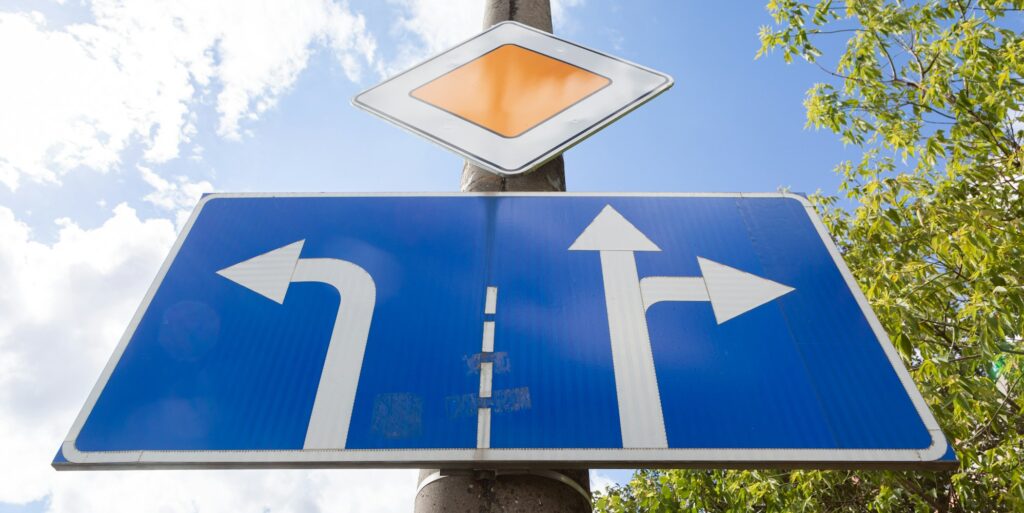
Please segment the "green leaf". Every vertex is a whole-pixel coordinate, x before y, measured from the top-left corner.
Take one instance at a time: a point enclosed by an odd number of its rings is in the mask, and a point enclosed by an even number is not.
[[[915,381],[941,428],[952,442],[962,464],[950,472],[643,470],[628,486],[611,489],[608,500],[594,502],[599,511],[699,511],[974,512],[1024,511],[1024,467],[1021,463],[1024,397],[1024,113],[1024,39],[1021,21],[1024,0],[951,1],[835,0],[768,0],[766,25],[758,29],[757,58],[780,53],[782,62],[814,61],[826,70],[815,83],[803,84],[806,126],[829,132],[859,156],[837,165],[839,189],[814,195],[812,201]]]

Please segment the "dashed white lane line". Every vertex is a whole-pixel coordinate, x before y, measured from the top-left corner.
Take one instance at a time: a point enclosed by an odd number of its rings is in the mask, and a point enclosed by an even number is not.
[[[479,399],[489,399],[492,395],[493,362],[489,361],[494,349],[495,321],[484,321],[481,352]],[[491,408],[487,407],[479,407],[478,412],[477,441],[477,448],[490,448],[490,441]],[[484,313],[489,316],[496,313],[498,288],[491,286],[487,286]]]

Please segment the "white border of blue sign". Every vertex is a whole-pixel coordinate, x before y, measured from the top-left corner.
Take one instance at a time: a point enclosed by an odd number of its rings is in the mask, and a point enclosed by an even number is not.
[[[55,463],[54,467],[61,470],[147,468],[344,468],[367,467],[454,468],[509,468],[540,467],[627,468],[648,467],[671,468],[887,468],[948,468],[957,464],[955,459],[944,458],[949,448],[946,439],[884,330],[810,202],[804,197],[787,193],[559,193],[558,197],[678,197],[788,198],[801,202],[863,312],[932,439],[931,446],[919,450],[897,449],[504,449],[271,450],[193,451],[126,451],[94,452],[78,451],[75,442],[84,424],[177,254],[206,203],[215,199],[235,198],[306,197],[458,197],[481,196],[551,196],[544,193],[218,193],[202,197],[175,243],[61,446],[62,457],[69,463]]]

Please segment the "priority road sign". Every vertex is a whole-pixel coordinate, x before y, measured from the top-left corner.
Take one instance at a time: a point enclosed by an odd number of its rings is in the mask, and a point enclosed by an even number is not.
[[[224,194],[206,196],[194,212],[74,424],[54,463],[57,468],[337,466],[478,467],[766,466],[915,468],[948,466],[956,462],[942,432],[807,200],[790,194],[505,194],[282,195]]]
[[[524,173],[541,165],[671,87],[673,81],[669,76],[567,41],[516,22],[504,22],[356,96],[353,101],[355,105],[435,142],[496,173],[510,175]]]

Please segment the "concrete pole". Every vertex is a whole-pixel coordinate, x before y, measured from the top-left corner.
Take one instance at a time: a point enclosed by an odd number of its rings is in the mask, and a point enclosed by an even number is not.
[[[419,489],[415,499],[415,513],[470,512],[519,513],[577,512],[581,513],[590,511],[590,504],[584,495],[589,493],[589,471],[585,469],[572,469],[519,471],[422,469],[419,476]],[[461,191],[468,192],[524,191],[564,192],[566,188],[563,157],[559,156],[530,173],[513,177],[500,177],[468,162],[464,164],[461,181]],[[550,0],[486,0],[483,29],[502,21],[513,20],[549,32],[553,31]]]
[[[532,172],[512,177],[501,177],[468,162],[464,164],[461,182],[461,191],[468,192],[523,191],[560,192],[566,191],[563,156],[559,156]],[[503,21],[513,20],[553,34],[550,0],[485,0],[483,27],[485,29]]]

